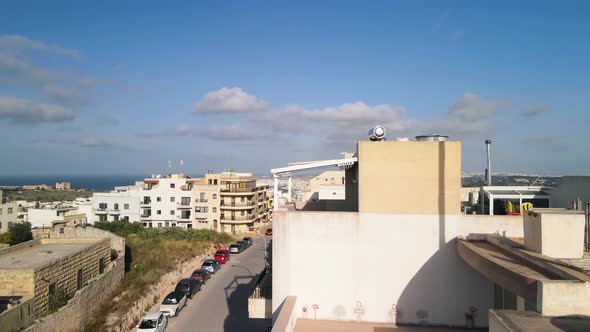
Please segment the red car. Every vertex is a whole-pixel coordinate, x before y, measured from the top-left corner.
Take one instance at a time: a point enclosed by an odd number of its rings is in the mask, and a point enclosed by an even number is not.
[[[190,277],[190,279],[194,279],[198,280],[203,284],[205,284],[207,280],[209,280],[211,276],[211,274],[206,270],[202,269],[198,269],[194,271]]]
[[[230,254],[228,250],[224,249],[219,249],[214,255],[215,261],[216,259],[219,263],[224,264],[230,259]]]
[[[270,228],[266,230],[265,235],[270,236],[272,236],[272,228]]]

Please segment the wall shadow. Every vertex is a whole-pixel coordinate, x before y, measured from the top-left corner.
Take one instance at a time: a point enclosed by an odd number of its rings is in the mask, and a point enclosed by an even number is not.
[[[481,294],[468,291],[472,289],[479,289],[486,286],[485,281],[482,285],[482,278],[465,263],[456,253],[456,239],[445,244],[432,256],[428,260],[411,279],[402,292],[396,304],[397,308],[396,320],[398,325],[406,325],[468,327],[472,326],[482,328],[487,325],[487,308],[478,308],[474,322],[468,319],[466,315],[469,311],[469,306],[482,302]],[[455,323],[449,324],[450,320]]]
[[[569,332],[585,332],[590,331],[590,317],[583,315],[576,315],[572,316],[562,316],[554,317],[550,319],[550,323],[554,326],[564,331]]]

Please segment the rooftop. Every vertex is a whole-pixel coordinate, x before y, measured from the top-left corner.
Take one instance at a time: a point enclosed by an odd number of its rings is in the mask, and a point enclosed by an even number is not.
[[[90,238],[88,242],[72,243],[42,243],[32,241],[18,245],[23,247],[18,248],[15,246],[0,250],[0,270],[9,270],[14,269],[18,270],[25,269],[38,269],[82,250],[93,245],[98,240],[92,240]]]
[[[590,319],[576,316],[545,317],[535,312],[504,310],[494,310],[490,312],[490,316],[492,316],[506,327],[510,328],[513,331],[534,331],[555,332],[562,331],[575,332],[590,331]]]

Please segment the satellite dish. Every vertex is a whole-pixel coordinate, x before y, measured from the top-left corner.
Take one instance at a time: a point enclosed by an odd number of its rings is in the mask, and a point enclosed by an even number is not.
[[[368,132],[369,139],[372,141],[382,141],[386,140],[386,131],[384,127],[380,125],[377,125]]]

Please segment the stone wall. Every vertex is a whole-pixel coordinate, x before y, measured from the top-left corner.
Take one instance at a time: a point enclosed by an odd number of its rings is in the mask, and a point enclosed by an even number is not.
[[[112,248],[117,250],[119,257],[125,255],[125,239],[110,232],[89,226],[84,227],[78,226],[57,226],[53,228],[39,229],[33,229],[33,235],[35,239],[44,238],[49,238],[54,239],[65,238],[69,239],[74,238],[101,238],[105,237],[110,239]]]
[[[82,269],[82,285],[99,276],[99,262],[102,258],[105,269],[109,264],[110,260],[111,240],[105,238],[99,240],[83,250],[63,258],[58,261],[44,267],[35,271],[35,317],[42,317],[47,313],[49,296],[49,286],[54,283],[56,290],[62,289],[68,294],[74,294],[78,289],[78,271]],[[43,239],[41,243],[58,243],[62,241],[66,243],[72,243],[72,239],[65,240],[57,239]]]
[[[34,299],[30,297],[24,299],[17,305],[1,313],[0,314],[0,331],[19,331],[24,328],[30,325],[33,321],[33,317]]]
[[[69,300],[67,305],[61,308],[56,312],[37,321],[31,326],[24,331],[28,332],[60,332],[75,331],[81,329],[86,321],[95,316],[98,312],[103,302],[109,299],[111,295],[119,284],[124,276],[124,257],[120,257],[110,264],[105,273],[96,278],[89,281],[87,286],[76,292],[73,298]]]
[[[10,270],[0,270],[0,296],[34,296],[34,272],[32,269]]]

